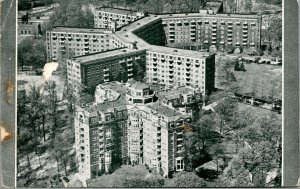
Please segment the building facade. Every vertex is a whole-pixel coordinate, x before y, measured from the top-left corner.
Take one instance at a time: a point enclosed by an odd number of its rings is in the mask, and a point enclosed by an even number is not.
[[[254,47],[258,49],[260,48],[261,30],[261,15],[246,15],[224,14],[211,14],[191,13],[186,15],[181,14],[165,15],[162,19],[167,42],[166,45],[175,47],[188,46],[194,49],[208,49],[212,45],[214,45],[218,48],[222,46],[222,48],[238,48],[236,47],[245,48]]]
[[[143,163],[151,169],[167,177],[170,172],[176,172],[184,170],[183,139],[184,125],[191,124],[191,118],[189,115],[181,113],[160,103],[153,103],[145,106],[136,106],[132,108],[129,108],[128,135],[128,155],[132,163]]]
[[[122,164],[122,154],[127,153],[123,151],[122,146],[127,144],[122,144],[123,141],[128,141],[123,139],[123,137],[126,131],[127,123],[127,112],[126,105],[121,101],[117,100],[109,103],[102,103],[98,105],[94,105],[87,107],[77,107],[74,121],[75,131],[75,135],[76,157],[79,163],[79,172],[84,178],[88,179],[94,177],[100,173],[109,172],[115,167],[111,167],[111,165],[117,166]]]
[[[55,27],[54,29],[48,30],[46,34],[47,48],[47,56],[48,60],[57,61],[61,56],[66,55],[66,57],[69,57],[86,55],[98,52],[101,52],[113,49],[112,44],[112,31],[105,29],[76,28],[64,27]]]
[[[97,86],[95,94],[95,102],[92,106],[77,107],[74,122],[75,128],[76,154],[79,164],[79,173],[83,175],[86,179],[92,178],[100,172],[108,172],[118,167],[121,163],[144,164],[156,172],[166,176],[171,172],[181,171],[184,169],[183,142],[183,132],[189,131],[184,127],[191,124],[192,118],[188,113],[179,111],[169,104],[162,103],[162,96],[169,97],[173,95],[174,90],[153,91],[152,100],[143,103],[139,102],[131,102],[127,94],[136,97],[143,96],[148,99],[151,87],[144,83],[138,82],[121,83],[117,82],[108,82]],[[188,94],[183,98],[182,102],[189,101],[190,98],[197,98],[195,93],[187,87]],[[144,93],[139,94],[140,90]]]
[[[80,56],[74,58],[67,61],[67,65],[68,83],[74,86],[75,89],[79,87],[78,85],[84,85],[85,87],[92,88],[96,87],[99,84],[111,81],[120,81],[125,82],[136,77],[143,76],[145,72],[145,50],[134,50],[126,48],[121,48],[123,49],[118,49],[90,55]]]
[[[148,51],[147,54],[146,64],[147,70],[147,78],[149,83],[159,83],[164,84],[168,86],[190,86],[194,88],[199,90],[204,93],[207,91],[209,94],[214,88],[215,59],[215,54],[208,55],[208,53],[204,53],[196,52],[193,54],[199,54],[199,57],[192,58],[186,55],[178,54],[177,52],[182,50],[175,50],[172,54],[166,52],[157,50],[159,51]]]
[[[95,29],[96,28],[103,28],[116,29],[135,21],[136,20],[145,16],[144,12],[140,12],[124,9],[116,8],[104,7],[100,7],[102,8],[95,9],[94,18]]]

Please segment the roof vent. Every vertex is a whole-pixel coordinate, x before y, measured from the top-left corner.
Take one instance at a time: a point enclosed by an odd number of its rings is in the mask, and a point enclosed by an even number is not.
[[[124,49],[123,52],[126,52],[126,49]]]
[[[128,35],[125,35],[125,37],[128,37]]]
[[[128,31],[125,29],[123,29],[123,31]]]
[[[176,49],[174,49],[174,52],[178,52],[178,50]]]

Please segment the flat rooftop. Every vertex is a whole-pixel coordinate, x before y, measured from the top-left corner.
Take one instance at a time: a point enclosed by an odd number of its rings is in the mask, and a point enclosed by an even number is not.
[[[184,115],[174,109],[172,109],[159,103],[160,102],[157,102],[152,104],[146,105],[146,106],[151,109],[158,112],[158,113],[167,117],[172,117],[182,115]]]
[[[158,53],[162,53],[175,56],[177,55],[178,56],[190,58],[194,58],[199,59],[205,58],[209,56],[209,54],[208,52],[204,52],[188,50],[175,48],[162,46],[150,45],[148,49],[149,51]]]
[[[184,56],[192,58],[203,58],[210,55],[206,52],[200,52],[181,49],[162,46],[151,45],[133,33],[136,30],[144,26],[153,22],[157,22],[161,21],[161,19],[160,15],[158,16],[154,15],[150,15],[148,16],[140,19],[130,24],[123,27],[118,31],[117,30],[115,34],[121,39],[125,42],[133,44],[134,43],[136,43],[137,48],[140,49],[145,49],[153,52],[162,53],[173,55]]]
[[[63,32],[78,33],[76,32],[81,33],[93,33],[97,34],[98,33],[102,33],[107,32],[112,33],[110,29],[102,28],[91,28],[75,27],[59,26],[52,28],[51,31],[59,32]]]
[[[191,94],[195,91],[189,87],[183,86],[175,88],[174,88],[162,90],[157,91],[156,94],[157,97],[162,100],[163,99],[167,97],[174,97],[180,95],[182,93],[187,94]]]
[[[206,18],[215,18],[234,19],[238,18],[251,19],[256,19],[260,16],[256,14],[210,14],[202,13],[198,12],[200,13],[182,13],[168,14],[164,14],[158,15],[163,19],[177,18],[180,19],[191,18],[191,17],[196,19],[199,18],[203,17]]]
[[[110,50],[102,52],[80,56],[75,57],[71,60],[78,62],[82,64],[92,62],[90,61],[100,60],[106,58],[118,58],[121,56],[128,54],[137,52],[141,52],[145,50],[137,50],[126,48],[119,48],[121,49]]]
[[[114,81],[111,82],[99,84],[102,86],[106,88],[106,89],[110,89],[115,91],[119,93],[121,96],[121,98],[125,99],[126,94],[128,90],[129,89],[125,86],[126,85],[121,83]]]
[[[81,108],[83,109],[91,114],[97,114],[98,111],[105,112],[109,112],[114,109],[117,110],[126,110],[127,108],[128,103],[122,98],[118,98],[118,99],[114,101],[104,102],[105,103],[91,105],[87,107],[86,107]]]
[[[138,11],[126,9],[119,8],[105,7],[99,7],[101,8],[96,8],[95,11],[100,11],[110,13],[119,14],[124,15],[135,16],[137,15]]]

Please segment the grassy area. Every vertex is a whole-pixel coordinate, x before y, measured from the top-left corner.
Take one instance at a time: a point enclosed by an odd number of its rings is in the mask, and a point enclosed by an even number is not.
[[[265,109],[257,107],[252,106],[247,104],[239,103],[238,104],[238,110],[239,112],[243,112],[247,111],[253,114],[253,115],[256,119],[257,120],[265,118],[270,116],[273,115],[277,116],[280,121],[282,118],[282,114],[277,114],[279,113],[275,112]]]
[[[242,94],[247,94],[252,96],[254,94],[255,97],[270,100],[272,95],[274,99],[277,96],[280,100],[282,97],[282,66],[278,66],[266,64],[244,63],[244,68],[245,66],[246,71],[234,71],[234,64],[235,58],[231,57],[217,56],[216,61],[216,88],[223,88],[222,82],[226,80],[226,75],[223,70],[227,70],[233,73],[234,77],[236,78],[237,84],[239,88],[239,92]]]
[[[256,97],[268,99],[271,96],[277,97],[281,99],[282,95],[282,68],[281,66],[277,66],[264,64],[258,64],[252,63],[254,64],[244,64],[245,66],[246,71],[245,72],[241,71],[234,71],[234,74],[237,80],[240,90],[241,93],[246,94],[250,94],[254,92],[254,93]]]

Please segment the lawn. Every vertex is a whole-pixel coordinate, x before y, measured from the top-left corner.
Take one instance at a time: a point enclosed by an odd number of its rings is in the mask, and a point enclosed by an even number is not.
[[[282,66],[271,65],[267,64],[245,63],[244,64],[246,71],[234,71],[234,63],[229,63],[229,71],[233,72],[237,82],[239,89],[239,93],[243,94],[247,94],[252,96],[254,94],[255,97],[270,100],[272,95],[274,99],[277,96],[280,100],[282,97]],[[220,69],[225,63],[223,62],[227,61],[231,62],[235,59],[226,57],[218,57],[216,63],[216,88],[223,88],[221,81],[224,79],[220,77],[225,74],[221,72],[225,69]]]
[[[281,99],[282,95],[282,68],[281,66],[277,66],[264,64],[257,64],[254,63],[250,64],[244,64],[246,69],[246,71],[245,72],[241,71],[234,71],[234,74],[238,82],[238,84],[240,88],[241,93],[245,94],[249,93],[250,94],[254,91],[256,97],[268,99],[272,95]]]

